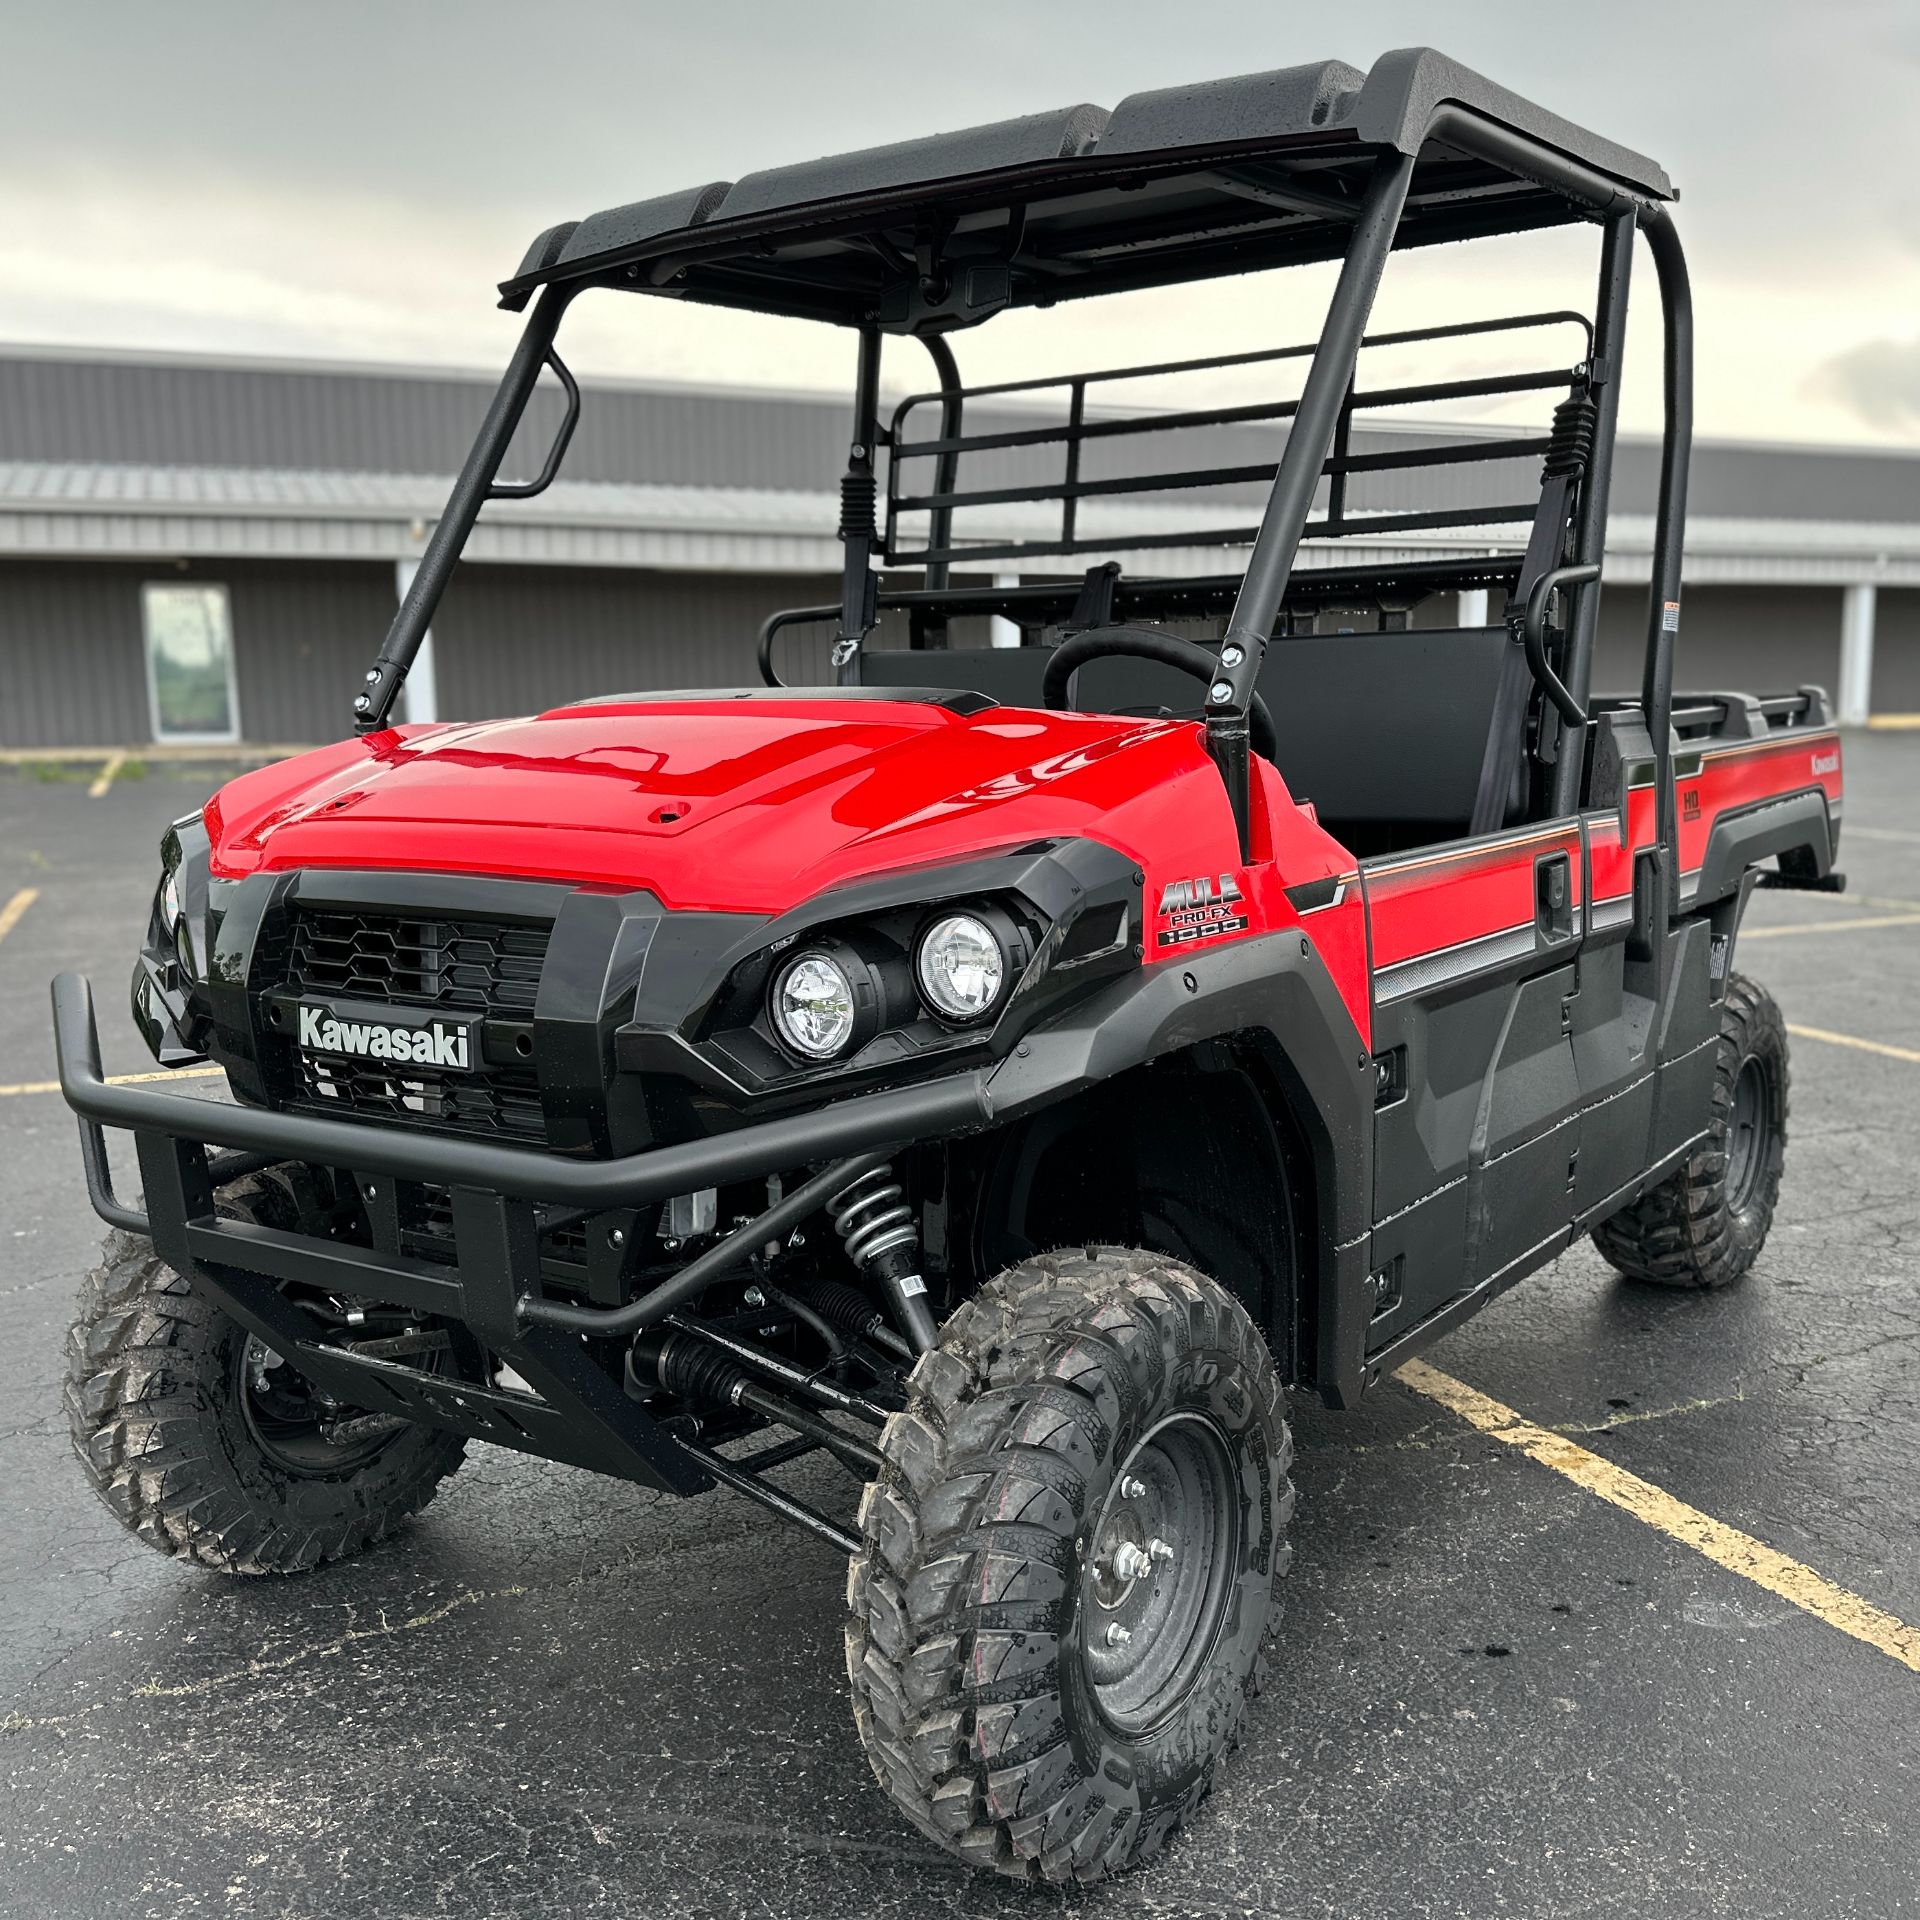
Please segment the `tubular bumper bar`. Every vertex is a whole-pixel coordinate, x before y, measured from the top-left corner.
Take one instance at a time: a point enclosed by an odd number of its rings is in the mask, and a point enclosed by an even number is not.
[[[114,1200],[99,1129],[110,1126],[248,1152],[590,1210],[636,1206],[814,1162],[905,1145],[917,1139],[981,1127],[993,1119],[993,1103],[982,1073],[847,1098],[820,1110],[761,1122],[712,1137],[608,1160],[574,1160],[533,1150],[416,1134],[324,1117],[229,1106],[150,1086],[112,1086],[103,1076],[91,983],[67,971],[52,986],[54,1034],[61,1091],[80,1120],[90,1193],[101,1217],[134,1231],[148,1232],[146,1217]]]
[[[353,1121],[235,1107],[148,1086],[114,1087],[103,1077],[91,986],[80,974],[61,974],[52,987],[60,1087],[78,1117],[90,1200],[109,1223],[146,1236],[175,1270],[190,1274],[239,1324],[340,1399],[686,1495],[720,1479],[843,1546],[844,1532],[753,1475],[670,1432],[607,1376],[582,1345],[583,1333],[623,1338],[672,1314],[689,1296],[901,1144],[984,1126],[995,1109],[981,1073],[850,1098],[815,1112],[747,1126],[720,1136],[610,1160],[578,1161],[532,1150],[412,1134]],[[630,1207],[823,1161],[829,1167],[638,1300],[621,1307],[581,1306],[542,1298],[536,1203],[597,1210]],[[451,1319],[531,1388],[531,1393],[393,1364],[326,1342],[280,1288],[290,1280]],[[215,1189],[238,1174],[290,1158],[352,1174],[367,1202],[373,1245],[355,1245],[226,1216]],[[392,1182],[414,1180],[450,1188],[456,1258],[451,1265],[414,1259],[402,1248]],[[103,1129],[112,1125],[134,1132],[145,1193],[142,1208],[114,1196]]]

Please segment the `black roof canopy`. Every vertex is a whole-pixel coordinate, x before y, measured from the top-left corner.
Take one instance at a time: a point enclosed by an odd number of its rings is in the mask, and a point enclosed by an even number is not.
[[[501,298],[516,310],[543,284],[607,285],[759,311],[921,333],[971,324],[1000,310],[1341,256],[1374,157],[1393,150],[1419,157],[1396,245],[1409,246],[1554,225],[1674,193],[1660,166],[1533,105],[1429,48],[1384,54],[1367,73],[1334,61],[1132,95],[1110,111],[1089,104],[713,182],[559,225],[538,236]]]

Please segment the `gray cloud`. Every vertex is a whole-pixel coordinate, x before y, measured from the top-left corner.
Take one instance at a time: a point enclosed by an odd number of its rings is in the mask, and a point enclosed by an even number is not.
[[[96,0],[65,6],[16,2],[6,9],[7,109],[0,119],[0,325],[23,339],[499,363],[506,345],[488,288],[550,222],[762,166],[1174,82],[1332,56],[1364,67],[1384,49],[1432,40],[1511,87],[1663,162],[1684,191],[1680,215],[1701,297],[1702,426],[1719,432],[1884,434],[1843,384],[1815,387],[1805,374],[1826,340],[1903,332],[1916,283],[1910,187],[1920,175],[1920,116],[1911,109],[1920,36],[1912,0],[1611,0],[1601,12],[1527,0],[1352,0],[1334,11],[1243,0],[991,0],[879,7],[866,0],[721,0],[700,8],[648,0],[331,0],[327,7],[263,7],[258,0]],[[642,345],[594,347],[581,364],[686,377],[814,381],[840,356],[812,343],[744,361],[728,323],[693,313],[645,316]],[[1217,320],[1229,295],[1194,292],[1179,325]],[[1115,336],[1117,358],[1146,356]]]
[[[1920,336],[1909,340],[1879,339],[1860,343],[1826,360],[1809,377],[1807,386],[1814,397],[1836,401],[1876,434],[1920,428]]]

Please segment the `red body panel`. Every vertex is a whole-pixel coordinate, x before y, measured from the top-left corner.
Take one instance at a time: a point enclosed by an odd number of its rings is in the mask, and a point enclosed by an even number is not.
[[[1175,960],[1202,945],[1305,924],[1283,889],[1354,872],[1354,863],[1264,763],[1257,766],[1257,860],[1243,866],[1225,793],[1195,722],[998,708],[964,716],[932,703],[814,700],[793,699],[650,701],[563,708],[531,719],[382,731],[248,774],[227,785],[206,810],[216,875],[312,867],[479,873],[653,892],[670,908],[778,914],[840,883],[903,867],[934,866],[1056,835],[1099,839],[1142,866],[1148,907],[1147,963]],[[1364,919],[1356,889],[1306,918],[1361,1032],[1369,1025]],[[1237,891],[1241,910],[1190,924],[1165,944],[1156,902],[1203,881],[1219,897]]]
[[[1533,923],[1535,916],[1535,864],[1557,852],[1568,856],[1573,908],[1581,906],[1580,832],[1576,824],[1563,822],[1524,831],[1501,841],[1392,859],[1368,865],[1366,885],[1372,921],[1374,966],[1377,970]]]
[[[570,707],[525,720],[386,730],[239,777],[206,810],[217,875],[313,867],[480,873],[654,892],[670,908],[779,914],[840,883],[903,867],[934,866],[1056,835],[1095,838],[1138,862],[1145,874],[1147,964],[1164,964],[1226,941],[1296,928],[1314,942],[1363,1038],[1370,1040],[1374,980],[1387,969],[1532,924],[1537,861],[1566,854],[1576,914],[1589,883],[1595,907],[1630,896],[1633,850],[1653,842],[1652,786],[1629,793],[1627,838],[1610,813],[1367,864],[1365,873],[1265,761],[1254,761],[1254,860],[1243,864],[1223,788],[1195,722],[998,708],[962,715],[932,703],[823,701],[797,694],[789,700],[708,698]],[[1718,813],[1817,784],[1837,802],[1842,779],[1837,734],[1803,734],[1704,749],[1698,773],[1678,781],[1682,873],[1698,868]],[[1286,890],[1333,880],[1332,897],[1299,910]]]

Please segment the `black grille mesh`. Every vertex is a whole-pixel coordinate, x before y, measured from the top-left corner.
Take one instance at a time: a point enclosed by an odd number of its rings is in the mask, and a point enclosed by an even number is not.
[[[295,907],[266,969],[281,988],[303,997],[391,1004],[411,1009],[519,1020],[531,1019],[551,927],[426,918],[354,910]],[[546,1136],[537,1076],[532,1067],[487,1067],[477,1060],[471,1072],[320,1055],[289,1048],[283,1098],[312,1112],[352,1113],[394,1124],[543,1144]]]
[[[546,928],[302,909],[293,918],[286,984],[295,991],[319,996],[393,1002],[510,1017],[531,1017],[551,930]]]
[[[494,1071],[483,1076],[416,1067],[398,1074],[387,1064],[301,1054],[298,1063],[301,1102],[321,1112],[338,1112],[343,1109],[393,1122],[537,1142],[545,1139],[544,1120],[537,1082],[532,1072]]]

